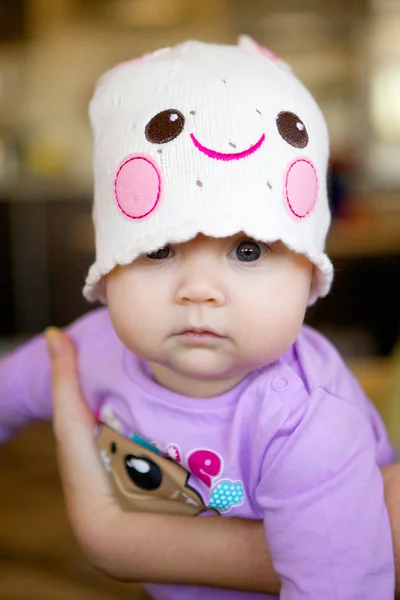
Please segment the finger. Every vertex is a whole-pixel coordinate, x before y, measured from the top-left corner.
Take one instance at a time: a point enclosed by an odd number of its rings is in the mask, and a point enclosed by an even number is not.
[[[109,498],[112,494],[110,483],[101,462],[94,438],[94,430],[95,422],[93,417],[85,403],[79,382],[76,352],[73,342],[66,334],[56,328],[51,328],[45,331],[51,360],[52,370],[52,382],[54,413],[53,424],[58,447],[58,455],[62,481],[67,500],[74,504],[97,502],[102,498]]]

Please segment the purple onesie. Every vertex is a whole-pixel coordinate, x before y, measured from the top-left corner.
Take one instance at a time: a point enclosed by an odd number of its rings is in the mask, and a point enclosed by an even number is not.
[[[394,600],[394,564],[391,533],[383,496],[383,485],[379,467],[394,462],[395,456],[380,417],[334,348],[318,333],[307,327],[303,328],[292,348],[281,359],[266,367],[253,372],[232,390],[215,398],[201,399],[182,396],[161,387],[152,378],[147,364],[124,347],[113,330],[107,309],[99,309],[81,318],[68,328],[78,348],[80,377],[84,393],[91,408],[125,435],[138,440],[146,440],[182,464],[189,472],[189,484],[207,507],[222,516],[264,520],[266,536],[276,570],[283,584],[281,598],[287,600]],[[51,419],[52,411],[48,356],[43,336],[39,336],[6,358],[0,365],[0,441],[4,442],[33,420]],[[156,599],[224,599],[269,598],[265,595],[183,586],[147,585],[148,592]]]

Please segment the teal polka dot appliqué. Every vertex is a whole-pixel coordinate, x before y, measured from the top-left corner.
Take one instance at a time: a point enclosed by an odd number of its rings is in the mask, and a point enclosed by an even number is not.
[[[226,480],[218,483],[212,492],[208,506],[211,508],[216,510],[220,513],[228,512],[230,509],[243,503],[245,497],[245,493],[243,485],[240,481],[232,481]]]

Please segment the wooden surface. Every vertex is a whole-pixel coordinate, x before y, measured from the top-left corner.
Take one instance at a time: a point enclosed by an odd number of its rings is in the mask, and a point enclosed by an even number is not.
[[[118,583],[96,572],[81,554],[74,541],[66,520],[56,466],[52,433],[49,424],[38,424],[24,432],[0,451],[0,600],[143,600],[148,597],[135,585]]]
[[[383,417],[386,418],[388,408],[389,396],[389,385],[395,365],[392,357],[372,358],[363,358],[351,361],[347,361],[349,366],[362,386],[367,395],[374,403]]]

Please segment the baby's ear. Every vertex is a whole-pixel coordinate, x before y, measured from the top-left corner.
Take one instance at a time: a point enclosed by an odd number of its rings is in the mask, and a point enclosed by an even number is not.
[[[290,65],[272,51],[265,47],[261,45],[249,36],[245,35],[240,35],[238,39],[238,45],[239,47],[251,52],[260,54],[264,56],[272,61],[278,66],[288,71],[293,71]]]

